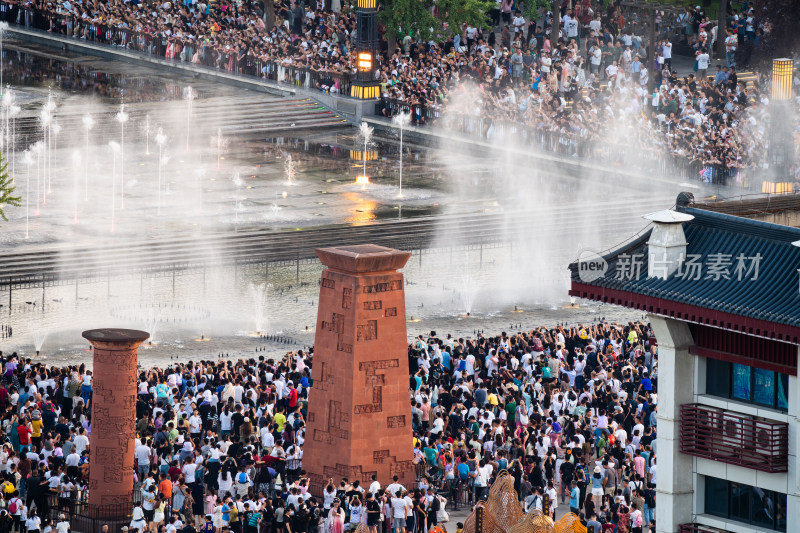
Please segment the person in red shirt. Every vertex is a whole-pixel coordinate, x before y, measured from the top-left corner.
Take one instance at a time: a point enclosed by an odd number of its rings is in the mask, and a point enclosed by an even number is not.
[[[182,473],[181,469],[178,465],[178,461],[174,460],[176,461],[172,461],[170,467],[167,472],[172,482],[176,482]]]
[[[21,451],[26,451],[29,449],[31,441],[30,438],[32,431],[30,421],[25,417],[19,424],[16,429],[19,438],[20,448]]]
[[[289,388],[287,400],[287,406],[289,410],[293,410],[297,407],[298,399],[298,393],[291,380],[288,384]]]

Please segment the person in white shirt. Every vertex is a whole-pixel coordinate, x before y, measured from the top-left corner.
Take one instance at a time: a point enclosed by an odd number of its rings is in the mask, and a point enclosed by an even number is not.
[[[546,75],[550,73],[550,68],[552,63],[552,59],[550,58],[548,54],[543,52],[540,62],[541,64],[540,71],[544,78]]]
[[[183,466],[182,471],[184,475],[187,485],[195,483],[195,472],[197,469],[197,465],[194,461],[189,461]]]
[[[268,451],[271,451],[275,444],[275,440],[273,435],[270,431],[269,426],[265,425],[260,428],[260,437],[262,448]]]
[[[406,489],[402,485],[398,483],[398,476],[393,476],[393,483],[387,486],[386,490],[390,495],[394,495],[398,491],[404,492]]]
[[[375,475],[373,475],[372,478],[372,482],[369,487],[369,493],[370,493],[374,495],[378,495],[377,494],[381,487],[380,482],[378,482]]]
[[[590,30],[596,32],[598,35],[602,29],[601,16],[598,14],[594,19],[590,21],[589,26]]]
[[[471,354],[469,354],[466,358],[466,371],[468,376],[473,376],[475,373],[475,356]]]
[[[623,449],[626,445],[627,439],[627,433],[621,426],[614,432],[614,436],[616,440]]]
[[[232,418],[233,414],[226,406],[220,414],[219,419],[220,425],[221,435],[229,435],[232,427]]]
[[[139,479],[143,481],[150,469],[150,463],[152,455],[152,451],[146,440],[145,442],[136,447],[134,453],[137,463],[137,471],[139,474]],[[77,453],[77,449],[76,451],[72,453]]]
[[[738,45],[738,37],[729,30],[727,30],[726,33],[725,43],[726,57],[726,63],[729,68],[736,66],[735,55]]]
[[[29,513],[28,517],[25,523],[26,529],[29,532],[35,532],[40,530],[41,526],[41,519],[37,515],[35,509],[31,509]]]
[[[549,499],[550,503],[550,507],[549,512],[551,517],[554,517],[558,504],[558,498],[557,493],[553,485],[552,479],[547,484],[547,489],[545,492]]]
[[[707,71],[710,61],[710,57],[708,53],[703,49],[696,57],[697,61],[697,77],[698,81],[707,78]]]
[[[517,11],[512,21],[512,25],[514,26],[516,32],[522,33],[525,25],[525,20],[519,11]]]
[[[56,525],[56,533],[68,533],[70,530],[70,526],[69,521],[66,520],[66,516],[63,514],[59,514],[59,520]]]
[[[406,491],[403,498],[407,510],[406,517],[406,528],[407,532],[415,531],[416,527],[415,520],[416,517],[413,511],[414,506],[414,502]]]
[[[403,533],[406,526],[406,520],[409,510],[404,499],[400,496],[401,492],[397,491],[390,501],[393,514],[392,533]]]
[[[606,67],[606,73],[607,79],[611,81],[615,80],[619,71],[616,59],[611,64]]]
[[[599,71],[602,60],[602,50],[600,46],[594,45],[590,52],[590,72],[596,75]]]
[[[652,463],[649,468],[650,482],[651,483],[655,485],[657,485],[657,470],[656,459],[654,456],[652,459]]]
[[[192,415],[188,420],[189,424],[189,430],[195,439],[202,432],[202,419],[199,415],[199,411],[195,410]]]
[[[88,437],[86,435],[86,430],[82,426],[79,430],[79,434],[74,438],[74,445],[76,450],[79,455],[88,448],[90,442]]]
[[[132,515],[130,526],[131,529],[140,531],[138,533],[143,533],[145,529],[146,525],[144,511],[141,505],[137,505],[133,510]]]
[[[665,67],[671,70],[671,59],[672,43],[668,40],[663,40],[662,43],[662,56],[664,59],[664,63]]]

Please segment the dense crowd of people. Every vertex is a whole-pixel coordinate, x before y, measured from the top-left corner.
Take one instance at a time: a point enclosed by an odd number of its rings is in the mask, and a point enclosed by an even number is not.
[[[573,512],[596,533],[607,524],[618,526],[617,532],[640,531],[654,520],[656,472],[657,349],[648,324],[604,324],[543,328],[511,334],[463,339],[422,334],[408,346],[410,411],[413,425],[416,484],[406,487],[390,479],[375,479],[367,486],[348,479],[334,480],[318,495],[312,497],[302,464],[308,392],[313,374],[313,350],[289,352],[279,359],[257,358],[176,363],[164,368],[140,369],[136,410],[135,491],[130,530],[157,532],[340,532],[363,525],[373,532],[426,533],[446,517],[445,502],[451,498],[466,506],[485,498],[496,476],[507,470],[526,511],[536,508],[550,516]],[[66,533],[72,513],[87,500],[92,434],[92,373],[85,366],[51,367],[34,360],[3,354],[0,396],[4,441],[0,455],[0,527],[22,531]]]
[[[713,172],[726,172],[744,181],[746,173],[739,170],[757,167],[764,152],[763,117],[769,97],[760,78],[750,84],[737,78],[737,50],[747,41],[749,52],[760,47],[770,29],[747,2],[739,12],[731,11],[724,33],[726,51],[724,62],[712,68],[713,51],[719,30],[698,5],[677,16],[656,12],[657,43],[648,43],[646,12],[585,0],[563,4],[559,18],[559,40],[550,42],[553,14],[542,9],[535,21],[523,16],[513,2],[502,2],[489,14],[491,22],[482,28],[463,24],[451,37],[440,42],[423,40],[412,32],[397,37],[397,48],[387,51],[379,71],[386,116],[410,109],[413,122],[420,124],[446,117],[449,127],[491,138],[511,128],[516,136],[535,138],[546,150],[612,160],[670,161],[685,166],[688,161],[699,179],[710,179]],[[327,4],[286,0],[275,3],[275,25],[267,29],[262,16],[262,2],[211,2],[191,0],[153,4],[141,2],[99,2],[95,0],[11,0],[3,3],[7,18],[21,22],[33,16],[15,8],[22,7],[47,16],[48,30],[124,46],[159,51],[164,57],[315,87],[323,91],[344,92],[355,69],[353,49],[356,23],[352,2],[335,0]],[[676,44],[695,53],[695,75],[678,76],[671,62]],[[648,91],[648,81],[654,81],[655,92]]]

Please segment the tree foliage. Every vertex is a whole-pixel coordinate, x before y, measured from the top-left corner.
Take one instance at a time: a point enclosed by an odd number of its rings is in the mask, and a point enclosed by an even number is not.
[[[493,0],[438,0],[437,2],[441,36],[445,38],[452,36],[459,31],[460,25],[466,23],[472,26],[479,27],[488,27],[488,18],[487,14],[494,4]]]
[[[16,188],[13,184],[12,180],[8,173],[8,164],[4,157],[0,153],[0,216],[5,221],[9,221],[4,211],[4,206],[9,206],[20,207],[21,196],[13,196]]]
[[[551,11],[553,6],[553,0],[527,0],[521,4],[522,8],[521,11],[525,18],[529,20],[539,20],[541,8],[543,8],[547,11]]]
[[[431,0],[420,1],[416,0],[388,0],[382,2],[379,19],[386,29],[387,36],[392,38],[399,39],[409,34],[414,36],[418,35],[424,39],[430,39],[434,34],[438,22],[431,12]]]
[[[493,4],[493,0],[439,0],[435,3],[431,0],[382,0],[380,10],[379,19],[386,29],[386,35],[390,38],[401,39],[407,34],[427,40],[442,41],[448,39],[458,31],[461,24],[466,23],[474,26],[483,27],[487,24],[487,13]],[[434,5],[436,9],[434,16]]]

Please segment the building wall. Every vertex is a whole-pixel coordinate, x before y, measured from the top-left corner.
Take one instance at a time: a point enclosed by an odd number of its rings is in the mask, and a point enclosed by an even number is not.
[[[659,364],[658,381],[657,442],[656,452],[658,472],[657,476],[656,533],[675,533],[680,524],[691,522],[694,490],[692,480],[692,457],[680,453],[680,405],[691,402],[694,394],[693,365],[693,356],[688,353],[688,349],[693,343],[691,334],[686,323],[651,315],[649,319],[658,340],[658,358]]]
[[[686,324],[673,319],[651,316],[650,320],[659,341],[659,368],[658,437],[657,442],[658,478],[656,514],[657,533],[677,533],[679,524],[695,522],[737,533],[749,533],[761,530],[752,526],[704,514],[704,503],[705,476],[710,476],[787,494],[787,513],[788,531],[800,524],[800,473],[797,459],[800,454],[800,441],[797,430],[800,423],[800,385],[796,376],[790,376],[788,393],[789,405],[787,412],[759,407],[752,404],[706,395],[706,358],[690,355],[687,350],[691,340]],[[789,424],[789,450],[788,473],[767,473],[721,462],[682,454],[678,437],[680,429],[680,404],[696,403]]]

